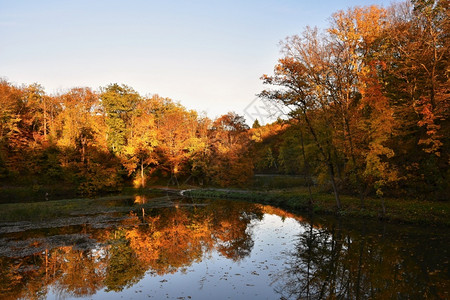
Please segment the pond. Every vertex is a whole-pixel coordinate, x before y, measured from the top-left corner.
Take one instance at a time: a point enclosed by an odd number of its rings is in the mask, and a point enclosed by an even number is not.
[[[450,240],[447,230],[353,220],[347,222],[332,218],[312,219],[269,206],[226,200],[205,200],[169,197],[165,199],[139,196],[133,199],[120,200],[112,206],[122,209],[100,211],[41,222],[1,223],[0,228],[0,299],[36,298],[49,299],[87,298],[92,299],[314,299],[332,298],[353,299],[400,299],[449,298],[448,247]]]

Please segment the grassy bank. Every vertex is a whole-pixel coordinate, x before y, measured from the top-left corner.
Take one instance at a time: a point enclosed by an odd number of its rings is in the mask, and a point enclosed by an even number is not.
[[[139,189],[127,188],[119,195],[106,196],[93,198],[82,198],[55,200],[37,202],[0,204],[0,222],[43,221],[71,216],[79,216],[118,212],[127,213],[131,211],[140,212],[141,208],[147,209],[152,208],[165,207],[173,205],[173,201],[182,197],[176,193],[178,191],[173,189],[169,193],[165,190],[159,188],[145,189]],[[150,200],[152,201],[135,202],[140,198],[142,200]]]
[[[33,221],[46,220],[59,217],[63,217],[75,214],[86,214],[93,213],[100,210],[105,211],[112,209],[120,202],[131,197],[123,194],[119,196],[111,196],[92,199],[88,198],[83,198],[59,200],[25,203],[16,203],[0,204],[0,222],[17,221]]]
[[[339,214],[346,217],[381,218],[391,221],[406,223],[423,224],[431,225],[450,226],[450,203],[446,202],[432,202],[413,200],[391,199],[384,199],[386,207],[386,215],[383,217],[381,203],[380,199],[369,198],[365,200],[365,209],[360,209],[360,202],[359,198],[345,195],[341,195],[342,208],[338,213],[336,210],[334,195],[316,192],[313,195],[313,204],[312,209],[314,213],[321,214]],[[241,200],[271,205],[293,210],[306,211],[310,209],[308,204],[309,195],[306,189],[302,188],[268,191],[261,192],[244,190],[202,189],[196,189],[185,192],[185,195],[200,198],[221,198]]]
[[[78,193],[77,188],[73,186],[61,184],[55,185],[41,185],[35,184],[33,185],[24,185],[20,186],[2,185],[0,187],[0,203],[17,203],[38,202],[43,201],[63,199],[74,198]]]

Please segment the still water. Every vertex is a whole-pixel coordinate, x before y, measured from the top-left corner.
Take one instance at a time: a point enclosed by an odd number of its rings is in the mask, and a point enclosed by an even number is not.
[[[130,205],[129,211],[110,211],[38,223],[3,223],[0,227],[0,299],[70,299],[74,298],[101,299],[325,299],[330,298],[353,299],[448,299],[450,289],[448,259],[449,234],[445,230],[361,221],[344,222],[336,219],[310,219],[269,206],[225,200],[168,199],[167,201],[156,200],[152,208],[152,199],[137,197],[134,202],[147,203],[146,209],[133,209],[133,201],[118,202],[117,207]]]

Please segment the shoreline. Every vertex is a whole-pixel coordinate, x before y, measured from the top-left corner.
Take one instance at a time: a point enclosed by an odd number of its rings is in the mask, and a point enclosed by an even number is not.
[[[10,202],[0,204],[3,210],[4,221],[14,221],[16,216],[18,222],[29,218],[34,219],[45,218],[46,215],[70,214],[74,210],[89,210],[89,206],[94,203],[100,204],[100,202],[131,197],[135,195],[150,193],[158,193],[171,194],[177,197],[208,198],[217,198],[233,200],[238,200],[269,205],[295,212],[308,213],[315,215],[332,215],[344,218],[368,218],[374,220],[380,220],[395,223],[399,223],[450,227],[450,203],[445,202],[404,199],[385,199],[386,207],[386,216],[382,214],[381,200],[377,198],[366,198],[365,203],[365,209],[360,209],[360,200],[357,196],[341,195],[342,209],[337,212],[333,195],[321,192],[312,193],[313,205],[309,205],[309,195],[305,188],[295,188],[289,189],[260,191],[245,189],[223,188],[201,188],[195,187],[173,188],[158,186],[154,186],[142,189],[125,187],[122,192],[114,195],[91,197],[92,198],[78,197],[46,201],[26,202]]]
[[[302,212],[308,212],[318,215],[333,215],[348,218],[354,217],[376,219],[390,222],[423,225],[445,226],[450,228],[450,205],[445,202],[430,202],[415,200],[401,200],[389,201],[392,199],[385,199],[387,208],[384,217],[382,214],[381,199],[367,198],[365,201],[365,208],[361,210],[358,197],[353,196],[341,195],[342,209],[337,212],[332,194],[318,193],[313,194],[313,201],[312,210],[308,202],[309,198],[309,194],[301,191],[291,190],[275,190],[262,192],[249,190],[203,188],[205,189],[192,189],[183,191],[183,196],[198,198],[218,198],[234,200],[240,200],[275,206],[285,209]]]

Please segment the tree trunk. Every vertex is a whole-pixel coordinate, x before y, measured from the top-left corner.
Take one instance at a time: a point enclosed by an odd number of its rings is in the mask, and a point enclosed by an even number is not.
[[[335,197],[337,207],[338,211],[341,207],[341,204],[337,188],[335,181],[335,174],[331,159],[331,155],[326,155],[324,149],[320,143],[315,131],[307,115],[306,108],[303,108],[303,113],[305,120],[317,146],[319,150],[319,152],[322,156],[326,163],[328,167],[330,177]]]
[[[350,125],[347,118],[343,118],[345,119],[345,125],[347,128],[349,145],[350,147],[350,152],[353,164],[353,171],[355,172],[356,180],[356,184],[358,185],[358,189],[360,200],[361,209],[365,209],[365,202],[364,204],[365,197],[363,183],[361,178],[359,174],[359,172],[356,161],[353,144],[352,133],[350,127]]]
[[[312,200],[311,182],[310,184],[311,178],[309,170],[309,165],[307,161],[304,146],[304,142],[302,129],[300,127],[300,134],[302,150],[302,154],[304,162],[304,178],[306,179],[308,188],[309,196],[309,200],[308,204],[311,210],[312,210],[313,198]]]
[[[144,168],[144,164],[145,163],[141,162],[140,175],[141,173],[141,186],[144,187],[145,187],[146,184],[145,179]]]
[[[44,96],[43,98],[43,119],[44,125],[43,123],[44,129],[44,140],[47,140],[47,115],[46,100]]]
[[[382,196],[381,198],[382,213],[382,217],[385,218],[386,214],[386,210],[384,198]]]
[[[333,167],[331,163],[329,161],[328,165],[329,173],[334,194],[337,208],[339,211],[341,208],[341,203],[335,180],[334,168]]]
[[[81,136],[81,161],[84,165],[85,161],[85,154],[86,144],[87,142],[85,137],[83,136]]]

